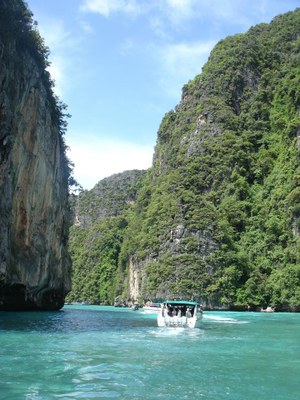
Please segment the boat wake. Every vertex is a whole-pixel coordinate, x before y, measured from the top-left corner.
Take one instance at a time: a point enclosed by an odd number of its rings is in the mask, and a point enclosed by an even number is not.
[[[152,330],[150,333],[155,336],[160,337],[171,337],[185,335],[183,336],[197,337],[202,336],[204,332],[202,329],[192,329],[184,327],[160,327],[160,328],[156,330]]]
[[[223,323],[236,324],[242,324],[249,323],[249,321],[243,321],[233,318],[227,317],[211,316],[204,314],[203,316],[203,320],[207,319],[213,322]]]

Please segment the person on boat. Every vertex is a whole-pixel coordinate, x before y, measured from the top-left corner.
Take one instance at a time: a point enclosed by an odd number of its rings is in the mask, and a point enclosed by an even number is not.
[[[162,311],[162,315],[163,317],[167,317],[169,314],[168,306],[164,305],[163,306]]]

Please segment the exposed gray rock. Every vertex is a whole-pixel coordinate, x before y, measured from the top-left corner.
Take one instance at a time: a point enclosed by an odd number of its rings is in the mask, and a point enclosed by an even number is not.
[[[104,220],[107,217],[120,215],[124,210],[132,205],[136,200],[138,189],[140,185],[139,182],[146,174],[147,170],[131,170],[115,174],[103,179],[96,184],[93,189],[84,191],[77,196],[74,203],[73,211],[74,217],[73,224],[85,228],[91,227],[95,222]]]
[[[4,40],[0,41],[0,214],[0,310],[43,309],[60,309],[64,303],[64,297],[70,289],[70,261],[66,247],[68,231],[68,193],[66,160],[64,154],[65,148],[53,106],[53,97],[45,84],[45,72],[34,57],[25,46],[20,46],[15,36],[6,32]],[[9,2],[4,2],[1,7],[10,7]],[[13,7],[17,2],[11,2]]]

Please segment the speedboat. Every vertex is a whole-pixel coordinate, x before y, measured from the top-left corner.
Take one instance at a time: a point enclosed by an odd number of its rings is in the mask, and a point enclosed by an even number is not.
[[[139,310],[140,306],[138,303],[133,303],[135,304],[132,304],[131,308],[134,312],[135,311]]]
[[[202,318],[203,311],[201,306],[198,302],[185,301],[179,300],[181,301],[167,301],[163,302],[162,306],[159,313],[157,317],[157,323],[159,327],[178,327],[199,328],[200,322]]]
[[[261,312],[264,312],[271,313],[275,311],[275,309],[269,306],[265,309],[264,310],[262,307]]]

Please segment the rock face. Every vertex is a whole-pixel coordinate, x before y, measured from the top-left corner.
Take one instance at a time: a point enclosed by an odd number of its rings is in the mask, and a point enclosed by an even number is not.
[[[74,200],[73,212],[74,214],[74,224],[83,228],[87,229],[97,222],[113,216],[121,215],[128,207],[135,202],[140,184],[138,184],[139,180],[146,174],[146,170],[131,170],[112,175],[103,179],[96,184],[93,189],[82,192]]]
[[[122,303],[123,296],[120,292],[119,299],[115,299],[115,288],[120,285],[120,279],[119,262],[124,235],[127,229],[128,221],[128,216],[131,212],[148,171],[133,170],[115,174],[98,182],[93,189],[81,193],[73,198],[74,225],[70,228],[69,249],[72,259],[72,289],[66,300],[73,302],[77,301],[98,304],[107,304]]]
[[[58,309],[62,307],[66,293],[70,290],[70,261],[66,248],[68,229],[68,166],[65,155],[65,146],[61,135],[59,110],[56,106],[47,72],[33,50],[31,41],[28,46],[20,33],[24,27],[23,20],[17,25],[8,28],[9,20],[20,12],[28,12],[22,1],[1,1],[0,12],[5,20],[0,17],[0,191],[0,309],[5,310],[40,309]],[[29,12],[29,18],[25,22],[28,29],[31,16]]]
[[[300,297],[295,288],[299,286],[299,229],[300,225],[299,152],[300,115],[299,110],[300,8],[274,19],[270,24],[260,24],[245,33],[226,38],[216,45],[200,74],[184,86],[180,103],[164,117],[159,129],[152,167],[138,196],[124,239],[127,257],[121,258],[124,286],[123,290],[130,301],[178,297],[199,299],[207,308],[241,310],[266,308],[270,304],[278,310],[300,310]]]

